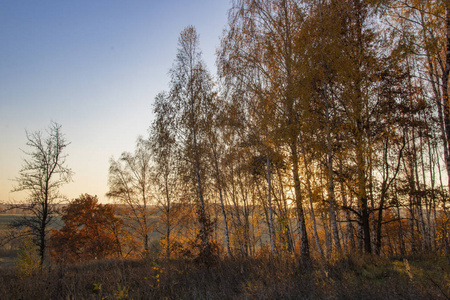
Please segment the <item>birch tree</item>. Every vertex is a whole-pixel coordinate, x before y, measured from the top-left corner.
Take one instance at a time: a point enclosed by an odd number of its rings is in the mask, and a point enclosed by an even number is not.
[[[298,139],[300,134],[299,103],[299,97],[296,90],[298,71],[295,67],[295,63],[299,58],[299,52],[295,50],[295,38],[302,27],[303,14],[302,7],[297,1],[266,1],[253,0],[249,1],[234,1],[229,20],[229,28],[222,40],[222,44],[219,54],[219,74],[228,81],[230,92],[244,89],[246,97],[250,102],[246,112],[252,114],[248,120],[255,121],[256,128],[261,131],[260,140],[268,150],[271,144],[275,144],[277,152],[281,145],[286,145],[288,149],[291,172],[291,179],[293,183],[295,199],[301,242],[302,258],[309,259],[309,246],[300,179]]]
[[[138,236],[142,244],[144,251],[144,255],[148,254],[150,241],[149,238],[152,226],[151,217],[153,213],[152,204],[152,162],[149,142],[140,137],[136,143],[136,148],[134,153],[124,152],[118,160],[111,159],[110,164],[108,181],[109,191],[106,196],[126,206],[125,213],[128,220],[125,225],[131,228]]]
[[[177,214],[176,209],[177,191],[176,187],[178,180],[176,164],[176,156],[175,133],[172,131],[175,111],[166,92],[162,92],[155,97],[154,107],[155,119],[150,129],[150,139],[153,158],[155,165],[155,178],[156,190],[159,192],[158,203],[162,209],[163,223],[165,227],[163,234],[165,235],[166,257],[170,259],[172,241],[171,236],[173,229],[176,225],[174,221],[175,215]]]
[[[201,58],[201,52],[199,48],[199,37],[194,27],[190,26],[182,31],[179,38],[177,56],[173,67],[170,72],[171,78],[169,97],[176,112],[172,129],[175,133],[175,139],[178,145],[179,159],[183,161],[185,165],[186,179],[192,183],[192,195],[197,207],[197,215],[200,228],[198,236],[201,242],[200,256],[206,258],[211,255],[211,240],[212,222],[208,212],[206,194],[206,151],[208,143],[207,136],[210,129],[211,116],[209,112],[215,97],[212,80]]]

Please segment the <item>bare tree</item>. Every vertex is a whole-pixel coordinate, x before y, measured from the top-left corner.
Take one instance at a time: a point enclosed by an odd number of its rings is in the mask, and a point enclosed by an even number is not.
[[[24,200],[18,203],[12,204],[9,208],[19,208],[23,210],[25,215],[15,220],[10,224],[12,228],[19,229],[25,229],[22,233],[26,236],[31,236],[33,240],[39,248],[40,264],[42,266],[44,262],[49,229],[49,225],[57,212],[57,204],[61,203],[65,198],[59,193],[59,189],[62,185],[71,181],[72,171],[66,165],[66,157],[68,156],[63,154],[64,149],[69,145],[61,131],[61,125],[51,121],[45,137],[40,131],[32,132],[26,132],[27,141],[26,145],[29,147],[30,151],[23,151],[27,156],[19,173],[19,175],[15,180],[17,184],[11,192],[16,192],[23,191],[28,192],[29,196]],[[13,234],[12,238],[19,236]]]

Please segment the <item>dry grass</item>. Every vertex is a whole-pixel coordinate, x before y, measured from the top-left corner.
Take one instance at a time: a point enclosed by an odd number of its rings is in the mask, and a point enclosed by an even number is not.
[[[342,259],[333,263],[313,262],[307,265],[300,264],[294,258],[280,259],[261,258],[241,259],[219,259],[207,265],[190,260],[106,260],[68,266],[54,266],[52,270],[43,271],[38,274],[20,279],[14,269],[10,269],[0,274],[0,299],[184,299],[448,299],[449,275],[449,266],[443,259],[434,257],[411,258],[407,259],[413,279],[408,274],[403,260],[390,260],[373,257]]]

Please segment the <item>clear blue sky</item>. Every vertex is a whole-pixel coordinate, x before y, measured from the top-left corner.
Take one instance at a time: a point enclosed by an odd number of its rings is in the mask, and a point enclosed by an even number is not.
[[[74,181],[63,188],[62,192],[71,199],[83,193],[96,194],[102,200],[106,200],[108,166],[110,157],[118,158],[123,151],[133,151],[136,138],[140,135],[147,136],[147,130],[152,121],[152,102],[157,93],[168,88],[169,79],[168,72],[175,58],[179,33],[188,25],[195,26],[200,36],[200,47],[211,74],[216,74],[215,51],[219,44],[219,39],[227,23],[227,12],[231,5],[230,0],[198,0],[134,1],[114,0],[38,1],[0,0],[0,201],[19,200],[26,196],[20,193],[10,193],[25,156],[19,149],[27,150],[25,131],[45,130],[52,120],[61,124],[63,133],[71,144],[67,149],[69,167],[75,172]]]

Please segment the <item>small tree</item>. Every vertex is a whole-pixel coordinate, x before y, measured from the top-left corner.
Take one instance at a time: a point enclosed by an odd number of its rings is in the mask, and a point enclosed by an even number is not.
[[[40,265],[39,262],[39,257],[36,245],[34,244],[32,240],[28,239],[24,243],[20,248],[16,260],[16,266],[18,273],[20,277],[26,277],[32,275],[35,271],[39,270]]]
[[[65,164],[67,155],[63,154],[64,149],[69,145],[61,131],[61,125],[51,122],[47,131],[47,136],[43,137],[42,133],[38,131],[30,133],[26,131],[27,142],[27,146],[31,149],[30,152],[23,151],[29,157],[24,159],[24,163],[19,175],[15,180],[17,183],[12,192],[25,191],[29,193],[29,197],[21,203],[11,205],[11,208],[21,208],[26,215],[15,220],[10,224],[12,228],[26,228],[25,235],[31,236],[33,240],[39,249],[40,265],[42,266],[44,262],[49,226],[53,218],[57,212],[57,205],[65,198],[59,193],[59,189],[62,185],[71,181],[72,171]]]
[[[62,219],[66,225],[59,230],[53,230],[51,238],[51,257],[56,260],[63,260],[70,262],[95,259],[96,258],[104,258],[116,255],[120,255],[120,244],[116,233],[118,228],[123,224],[122,220],[118,219],[115,215],[114,207],[109,204],[103,205],[98,203],[98,197],[85,194],[74,200],[68,206],[63,209],[63,214]]]

